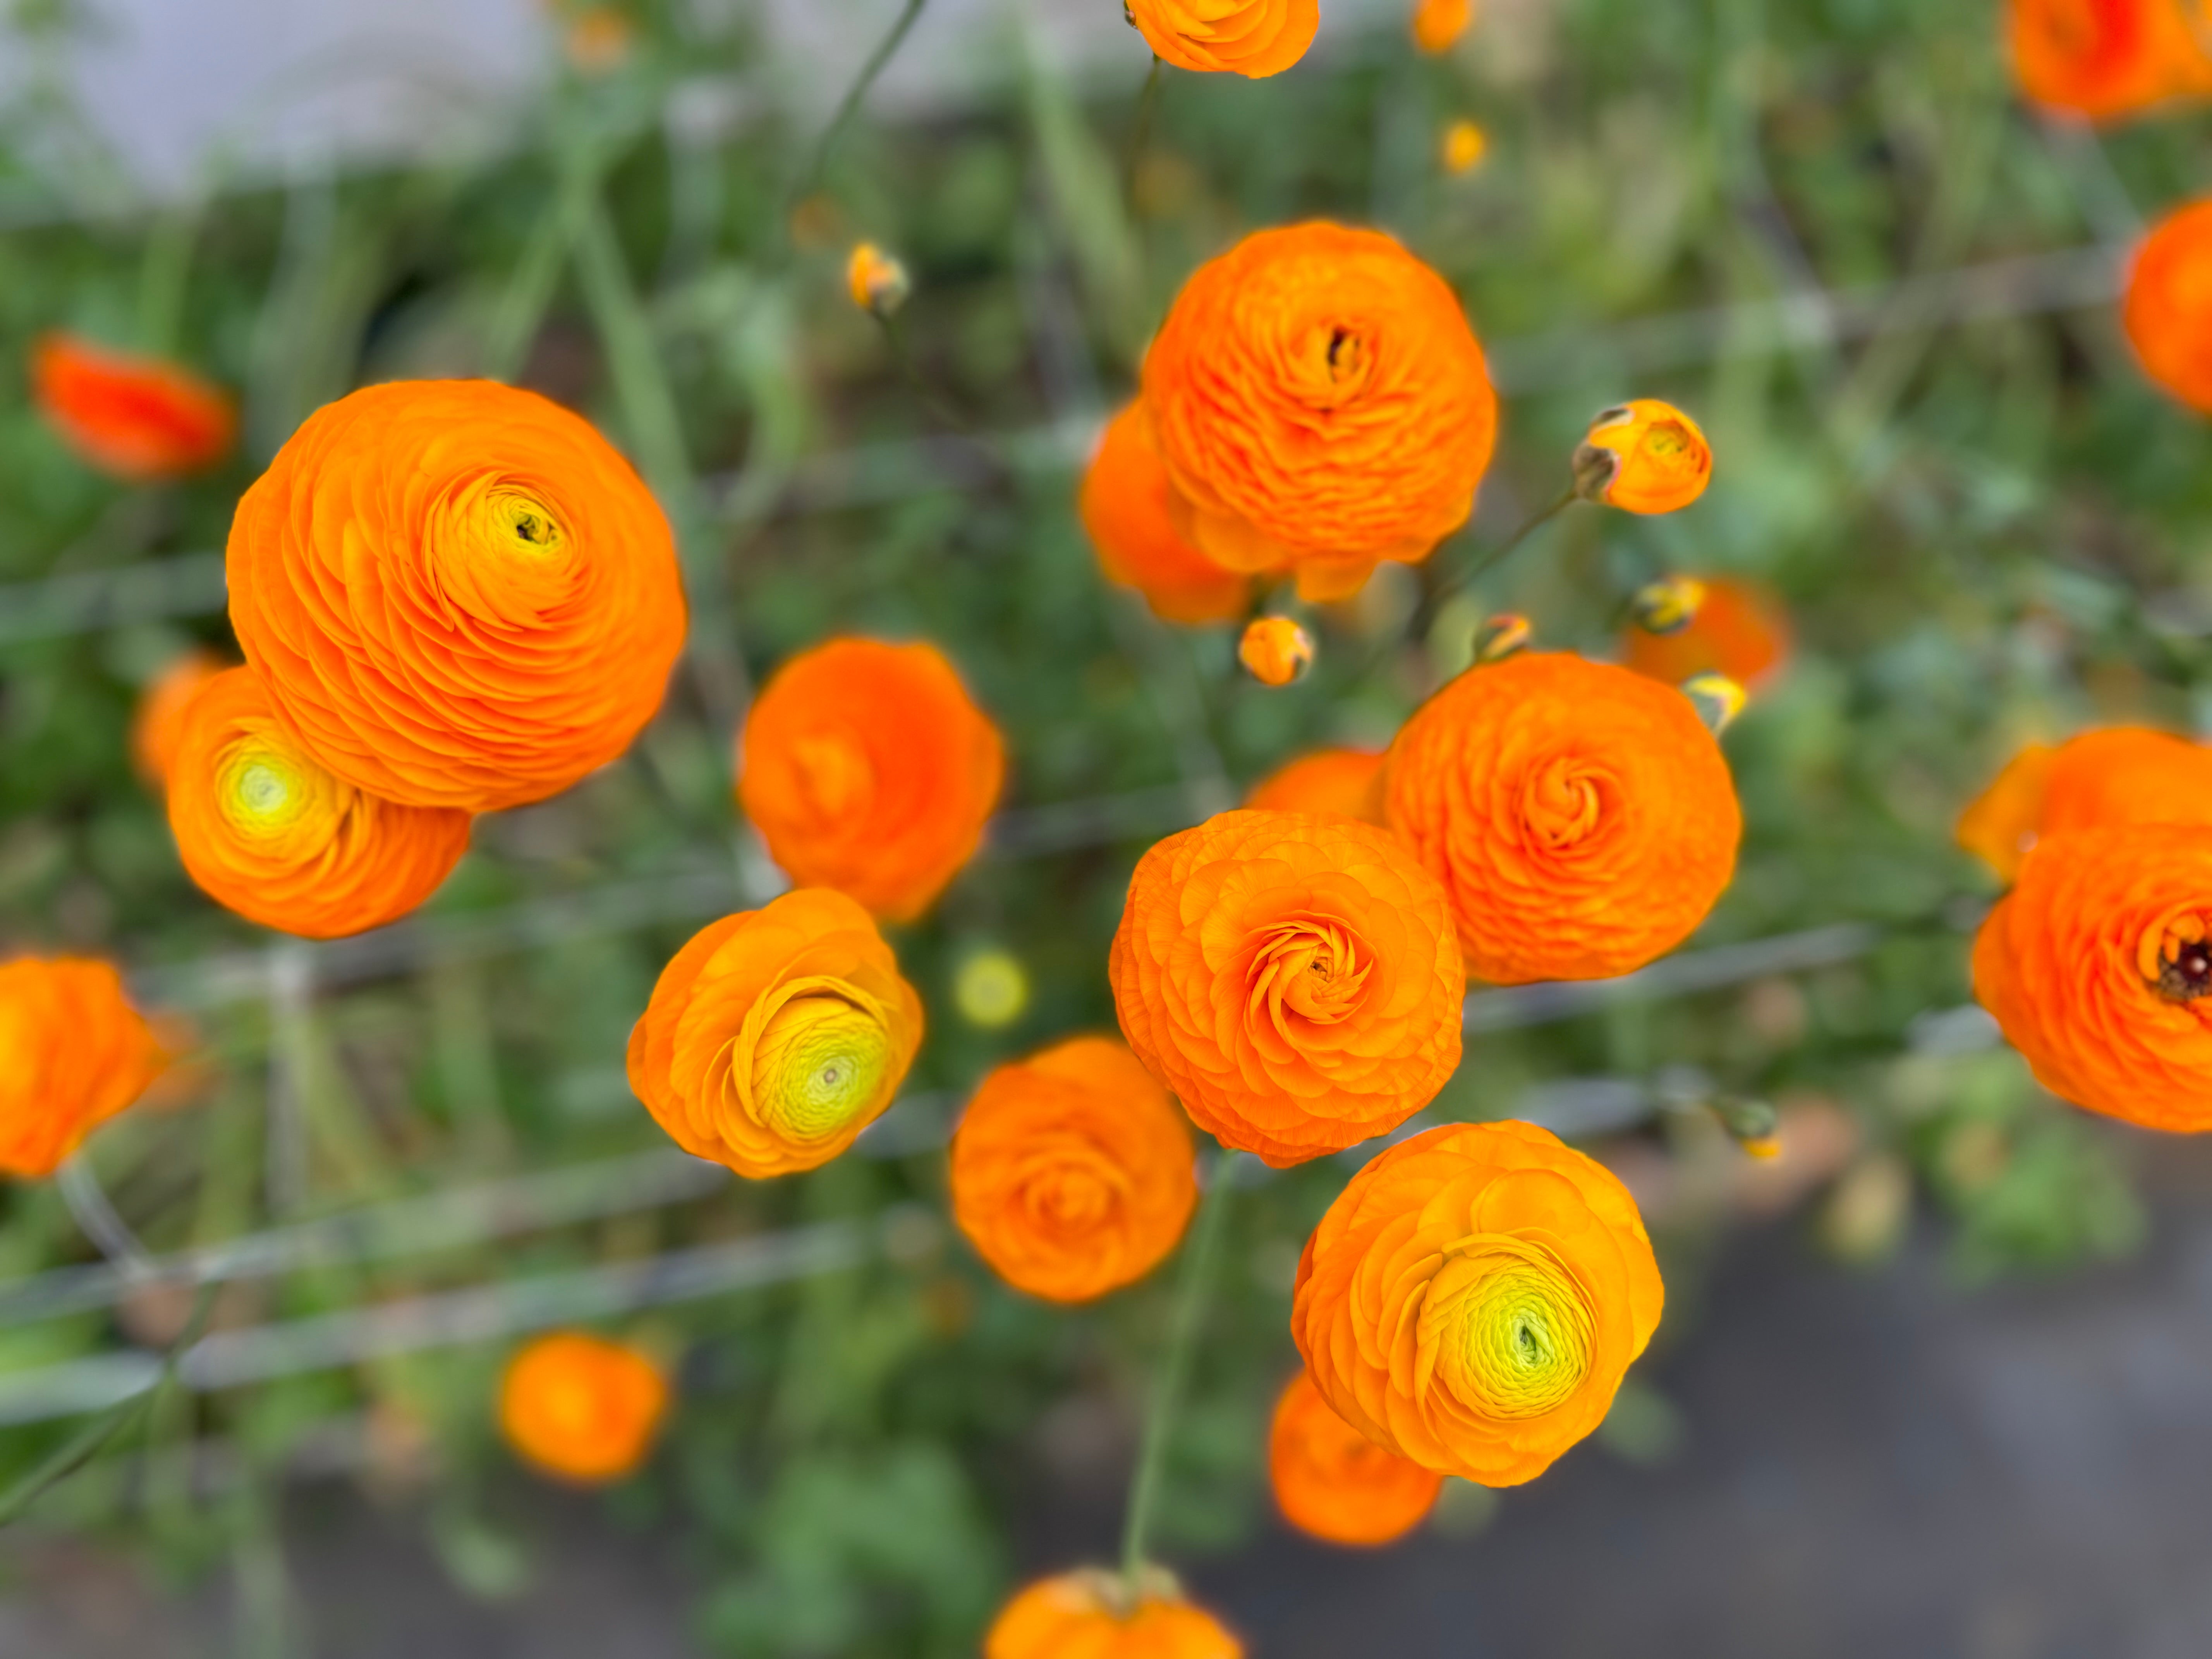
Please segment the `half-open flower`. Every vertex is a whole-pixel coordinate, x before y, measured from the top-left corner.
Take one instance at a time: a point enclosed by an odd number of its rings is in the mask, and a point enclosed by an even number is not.
[[[171,1060],[148,1022],[131,1003],[116,969],[107,962],[86,958],[20,957],[0,963],[0,1172],[21,1179],[49,1176],[95,1127],[133,1104]]]

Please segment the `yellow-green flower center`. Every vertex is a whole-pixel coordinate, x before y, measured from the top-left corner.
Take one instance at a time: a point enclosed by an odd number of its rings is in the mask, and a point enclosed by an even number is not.
[[[525,555],[550,556],[561,550],[566,533],[545,505],[532,495],[510,489],[495,491],[489,499],[498,538],[507,545],[510,551]]]
[[[1474,1235],[1451,1246],[1431,1285],[1420,1319],[1419,1342],[1439,1381],[1467,1407],[1492,1419],[1510,1419],[1537,1417],[1560,1406],[1580,1387],[1590,1368],[1594,1340],[1593,1319],[1580,1287],[1563,1265],[1543,1246],[1507,1235]]]
[[[224,817],[242,833],[258,836],[276,834],[289,828],[308,811],[314,792],[312,781],[291,757],[278,751],[240,744],[222,757],[218,775],[218,801]]]
[[[822,1140],[840,1133],[878,1099],[892,1058],[889,1036],[877,1014],[834,994],[793,997],[769,1018],[754,1049],[751,1081],[754,1099],[763,1125],[784,1139],[798,1142]]]

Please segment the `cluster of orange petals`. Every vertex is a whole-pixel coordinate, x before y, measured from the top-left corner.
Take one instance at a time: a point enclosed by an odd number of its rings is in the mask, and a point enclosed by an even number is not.
[[[1674,406],[1655,399],[1638,399],[1603,410],[1595,418],[1573,459],[1577,490],[1589,499],[1638,514],[1660,514],[1676,511],[1698,499],[1710,482],[1713,462],[1710,447],[1697,422]]]
[[[94,959],[21,957],[0,963],[0,1172],[22,1179],[49,1176],[94,1127],[131,1105],[169,1065],[170,1057],[149,1023],[131,1005],[113,965]]]
[[[1143,405],[1133,402],[1110,420],[1081,484],[1078,510],[1107,578],[1139,592],[1155,615],[1166,621],[1194,626],[1231,621],[1243,614],[1249,603],[1252,581],[1249,575],[1223,569],[1192,547],[1175,526],[1167,474],[1151,443]]]
[[[1419,50],[1431,54],[1439,54],[1449,49],[1471,27],[1474,15],[1474,0],[1417,0],[1411,22],[1412,35]]]
[[[1502,984],[1614,976],[1642,966],[1680,943],[1703,920],[1731,878],[1742,822],[1731,777],[1717,741],[1683,695],[1633,672],[1564,653],[1526,653],[1464,672],[1420,708],[1396,737],[1386,763],[1382,791],[1389,821],[1449,894],[1470,975]]]
[[[439,886],[468,848],[471,815],[453,809],[399,805],[366,793],[324,769],[280,720],[263,681],[248,667],[221,671],[201,687],[183,711],[165,791],[170,825],[186,871],[203,890],[231,910],[261,925],[310,938],[337,938],[392,921],[418,906]]]
[[[2180,207],[2154,227],[2139,248],[2129,272],[2122,310],[2124,328],[2148,376],[2177,399],[2201,413],[2212,413],[2212,197]]]
[[[738,913],[702,928],[666,965],[630,1038],[626,1062],[631,1087],[665,1131],[688,1152],[755,1179],[811,1170],[836,1158],[891,1103],[921,1042],[923,1006],[867,913],[841,892],[809,889],[785,894],[758,910]]]
[[[1126,0],[1126,11],[1155,54],[1167,64],[1198,72],[1232,72],[1253,78],[1268,77],[1296,64],[1310,47],[1319,28],[1319,0]]]
[[[358,391],[309,416],[239,504],[228,545],[231,623],[285,724],[327,771],[359,788],[404,805],[486,811],[544,799],[620,755],[658,708],[684,635],[685,610],[672,535],[656,501],[629,463],[584,419],[535,394],[485,380],[381,384]]]
[[[143,687],[133,714],[129,743],[133,763],[142,781],[152,790],[164,787],[182,737],[185,711],[200,690],[223,671],[225,665],[211,652],[197,648],[185,652],[169,662]]]
[[[1380,824],[1382,820],[1380,785],[1384,757],[1382,752],[1339,747],[1322,749],[1294,758],[1251,787],[1243,805],[1252,809],[1350,817]]]
[[[519,1455],[547,1474],[574,1484],[599,1484],[617,1480],[636,1469],[649,1453],[669,1404],[670,1386],[659,1364],[635,1348],[580,1332],[560,1332],[538,1338],[514,1356],[504,1374],[499,1392],[498,1417],[502,1434]]]
[[[1391,1543],[1418,1527],[1433,1510],[1441,1489],[1443,1476],[1373,1442],[1335,1412],[1303,1370],[1283,1389],[1272,1419],[1268,1453],[1271,1482],[1278,1506],[1289,1523],[1312,1535],[1341,1546],[1373,1547]]]
[[[775,860],[799,884],[834,888],[890,921],[910,921],[925,909],[975,853],[1003,783],[1005,748],[996,728],[969,696],[952,665],[934,646],[840,637],[790,659],[767,684],[748,716],[740,742],[738,799]]]
[[[180,477],[213,466],[228,453],[236,434],[236,412],[229,395],[173,362],[105,349],[69,334],[44,335],[34,346],[32,366],[33,395],[42,415],[75,452],[93,466],[125,482],[149,482]]]
[[[2007,29],[2014,67],[2024,95],[2037,103],[2101,120],[2129,115],[2174,98],[2212,93],[2212,63],[2199,32],[2203,25],[2196,0],[2009,0]]]
[[[984,1260],[1014,1287],[1048,1300],[1073,1304],[1093,1299],[1142,1278],[1176,1247],[1197,1200],[1194,1143],[1182,1114],[1124,1043],[1112,1038],[1083,1036],[995,1069],[983,1080],[963,1115],[951,1148],[951,1191],[955,1220]]]
[[[1756,584],[1726,577],[1699,578],[1704,594],[1696,613],[1683,628],[1662,635],[1635,625],[1623,630],[1620,645],[1626,666],[1642,675],[1676,686],[1700,674],[1719,673],[1753,690],[1771,680],[1787,663],[1793,645],[1787,612],[1773,597]]]
[[[1438,1127],[1382,1152],[1352,1180],[1307,1243],[1294,1293],[1292,1332],[1316,1387],[1331,1407],[1374,1443],[1431,1469],[1497,1487],[1532,1480],[1603,1420],[1627,1367],[1644,1350],[1660,1318],[1664,1288],[1635,1201],[1605,1168],[1531,1124],[1503,1122]]]
[[[1388,234],[1313,222],[1255,234],[1198,270],[1186,283],[1144,361],[1141,392],[1152,446],[1169,477],[1170,517],[1186,541],[1212,563],[1232,574],[1295,575],[1301,597],[1316,601],[1348,597],[1382,561],[1418,562],[1467,520],[1496,439],[1497,410],[1481,349],[1451,288]]]
[[[1137,865],[1108,964],[1120,1024],[1137,1054],[1200,1125],[1226,1146],[1253,1152],[1278,1168],[1294,1164],[1389,1131],[1430,1102],[1458,1066],[1465,981],[1447,907],[1436,882],[1387,831],[1349,818],[1249,810],[1227,812],[1157,843]]]
[[[1189,1602],[1170,1583],[1147,1583],[1135,1596],[1127,1595],[1117,1577],[1088,1570],[1031,1583],[1003,1607],[983,1640],[982,1659],[1243,1659],[1243,1644],[1210,1615]]]
[[[2044,837],[2075,830],[2143,823],[2180,823],[2212,826],[2212,747],[2171,733],[2143,727],[2117,727],[2086,732],[2056,746],[2033,743],[2024,747],[1962,815],[1955,830],[1959,843],[2008,882],[2014,878],[2029,851]]]

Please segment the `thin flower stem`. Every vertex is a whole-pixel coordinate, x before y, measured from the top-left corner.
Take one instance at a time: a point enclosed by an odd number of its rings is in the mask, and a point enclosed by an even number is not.
[[[873,312],[895,362],[927,413],[938,422],[963,434],[975,434],[974,425],[927,382],[914,356],[902,326],[895,316]]]
[[[1528,538],[1580,498],[1571,484],[1556,500],[1522,522],[1503,543],[1478,556],[1466,569],[1455,574],[1425,597],[1407,622],[1406,638],[1419,640],[1446,601],[1508,559]],[[1387,644],[1362,668],[1362,678],[1376,669],[1392,647]]]
[[[1137,198],[1138,174],[1150,140],[1164,66],[1164,60],[1155,52],[1142,87],[1124,168],[1124,186],[1133,217],[1141,216]]]
[[[908,0],[898,18],[863,65],[856,79],[848,89],[819,139],[807,164],[787,197],[784,228],[787,234],[789,210],[805,199],[818,185],[837,145],[872,86],[899,48],[923,11],[927,0]]]
[[[553,198],[542,212],[489,321],[484,353],[485,373],[491,378],[511,382],[524,367],[599,181],[602,164],[595,148],[580,143],[563,148]]]

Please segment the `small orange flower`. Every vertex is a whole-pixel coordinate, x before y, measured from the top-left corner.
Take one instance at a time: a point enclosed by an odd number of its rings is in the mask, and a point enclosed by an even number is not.
[[[168,819],[186,871],[208,895],[248,921],[308,938],[336,938],[392,921],[418,906],[434,892],[468,848],[471,818],[463,811],[399,806],[354,787],[318,765],[279,720],[260,679],[249,667],[235,667],[216,675],[187,705],[167,780]]]
[[[1443,1477],[1370,1440],[1331,1407],[1302,1369],[1284,1389],[1273,1414],[1269,1443],[1269,1473],[1278,1506],[1286,1520],[1301,1530],[1334,1544],[1370,1547],[1391,1544],[1419,1525],[1434,1508]]]
[[[2201,413],[2212,413],[2212,197],[2189,204],[2168,215],[2152,228],[2137,252],[2129,274],[2122,313],[2124,329],[2148,377],[2181,402]]]
[[[1960,846],[1981,859],[2003,880],[2014,879],[2024,858],[2042,837],[2075,830],[2144,823],[2185,823],[2212,826],[2212,748],[2167,732],[2141,727],[2118,727],[2083,733],[2057,747],[2034,743],[2025,747],[1960,817],[1955,835]]]
[[[173,362],[105,349],[72,335],[56,332],[42,336],[33,350],[33,396],[45,418],[83,460],[118,479],[138,483],[178,477],[214,466],[229,452],[237,429],[234,407],[228,394]]]
[[[2208,61],[2194,8],[2187,0],[2009,0],[2008,32],[2014,67],[2023,94],[2035,102],[2102,120],[2130,114],[2177,96],[2212,91],[2212,61]]]
[[[1132,1595],[1118,1576],[1097,1571],[1077,1571],[1031,1584],[1005,1605],[983,1640],[982,1659],[1242,1659],[1243,1650],[1237,1639],[1208,1614],[1185,1600],[1170,1576],[1152,1569],[1140,1591]]]
[[[629,1085],[664,1130],[685,1150],[754,1180],[813,1169],[838,1156],[891,1103],[920,1045],[924,1026],[923,1006],[869,916],[848,896],[827,890],[801,890],[711,924],[694,937],[665,968],[629,1041],[627,1060]]]
[[[1498,409],[1480,348],[1450,287],[1385,234],[1314,222],[1255,233],[1192,275],[1145,358],[1142,389],[1154,447],[1170,477],[1171,509],[1187,540],[1212,563],[1237,573],[1291,573],[1308,601],[1348,598],[1382,561],[1418,562],[1467,520],[1495,442]]]
[[[1974,992],[2046,1088],[2080,1106],[2154,1129],[2188,1132],[2212,1129],[2212,839],[2200,824],[2141,823],[2046,835],[2021,863],[2017,884],[1984,921],[1973,953]]]
[[[1624,669],[1568,654],[1530,653],[1465,672],[1431,699],[1401,730],[1386,762],[1382,788],[1388,820],[1449,895],[1470,975],[1499,983],[1610,977],[1642,966],[1680,944],[1703,920],[1731,878],[1742,823],[1731,777],[1716,740],[1684,695]]]
[[[0,963],[0,1172],[20,1178],[47,1177],[78,1147],[94,1127],[131,1106],[171,1062],[150,1025],[131,1004],[114,966],[99,959],[20,957]]]
[[[1455,177],[1471,172],[1481,161],[1488,149],[1487,137],[1474,121],[1462,118],[1451,122],[1444,131],[1440,147],[1442,161],[1446,172]]]
[[[1310,46],[1319,28],[1319,0],[1125,0],[1125,11],[1159,59],[1181,69],[1201,72],[1233,72],[1253,79],[1271,76],[1297,64]]]
[[[911,279],[902,263],[886,255],[872,243],[864,241],[854,245],[848,261],[847,275],[848,291],[856,307],[880,317],[890,317],[902,307],[911,293]]]
[[[1660,1318],[1664,1288],[1634,1199],[1604,1167],[1531,1124],[1508,1122],[1440,1126],[1384,1151],[1352,1178],[1305,1246],[1294,1293],[1292,1333],[1316,1388],[1330,1406],[1374,1443],[1431,1469],[1498,1488],[1530,1481],[1602,1422],[1628,1366],[1644,1350]]]
[[[1216,566],[1191,547],[1174,525],[1167,475],[1151,444],[1142,404],[1133,402],[1110,421],[1081,485],[1078,510],[1108,580],[1139,590],[1155,615],[1168,622],[1194,625],[1231,621],[1243,614],[1249,602],[1251,578]]]
[[[1320,750],[1295,758],[1254,786],[1243,804],[1250,809],[1348,816],[1379,824],[1382,822],[1380,781],[1384,757],[1381,753],[1345,747]]]
[[[1471,27],[1474,15],[1474,0],[1417,0],[1411,23],[1413,40],[1420,51],[1432,55],[1445,52]]]
[[[1754,690],[1771,681],[1786,664],[1793,645],[1787,612],[1771,595],[1756,584],[1725,577],[1700,578],[1704,598],[1686,625],[1663,635],[1634,625],[1622,631],[1620,644],[1626,665],[1639,674],[1677,686],[1698,675],[1717,672]]]
[[[1089,1301],[1140,1279],[1176,1247],[1196,1202],[1194,1141],[1181,1113],[1122,1042],[1088,1036],[1065,1041],[1024,1060],[1000,1066],[983,1080],[961,1120],[951,1146],[951,1185],[955,1219],[985,1261],[1016,1288],[1054,1302]]]
[[[669,1404],[670,1386],[659,1366],[639,1350],[585,1333],[570,1331],[540,1336],[520,1351],[507,1365],[499,1393],[499,1421],[503,1436],[520,1455],[544,1472],[571,1483],[594,1485],[617,1480],[636,1469],[648,1455]]]
[[[1297,680],[1311,667],[1316,651],[1311,635],[1291,617],[1271,616],[1254,619],[1243,632],[1238,647],[1239,661],[1255,679],[1270,687],[1281,687]]]
[[[1711,478],[1713,456],[1700,428],[1687,416],[1670,404],[1653,399],[1638,399],[1603,410],[1595,418],[1572,461],[1577,491],[1587,499],[1644,515],[1668,514],[1691,504],[1703,494]]]
[[[199,690],[223,671],[224,664],[211,652],[195,647],[173,659],[142,690],[132,720],[130,741],[133,763],[142,781],[152,790],[162,788],[182,736],[184,712]]]
[[[248,660],[264,679],[281,720],[324,768],[356,787],[404,805],[486,811],[544,799],[618,757],[658,708],[684,636],[685,611],[672,538],[659,506],[629,464],[586,421],[537,394],[483,380],[396,382],[365,387],[310,416],[238,505],[227,550],[230,618]]]
[[[1388,1132],[1427,1104],[1458,1066],[1464,980],[1443,892],[1390,835],[1370,823],[1290,812],[1233,811],[1158,842],[1138,864],[1108,963],[1118,1016],[1133,1049],[1198,1123],[1221,1141],[1283,1168]]]
[[[888,921],[910,921],[925,910],[976,851],[1004,781],[1004,749],[995,726],[970,697],[950,661],[934,646],[839,637],[787,659],[750,708],[739,744],[738,799],[778,864],[799,884],[835,888]]]

